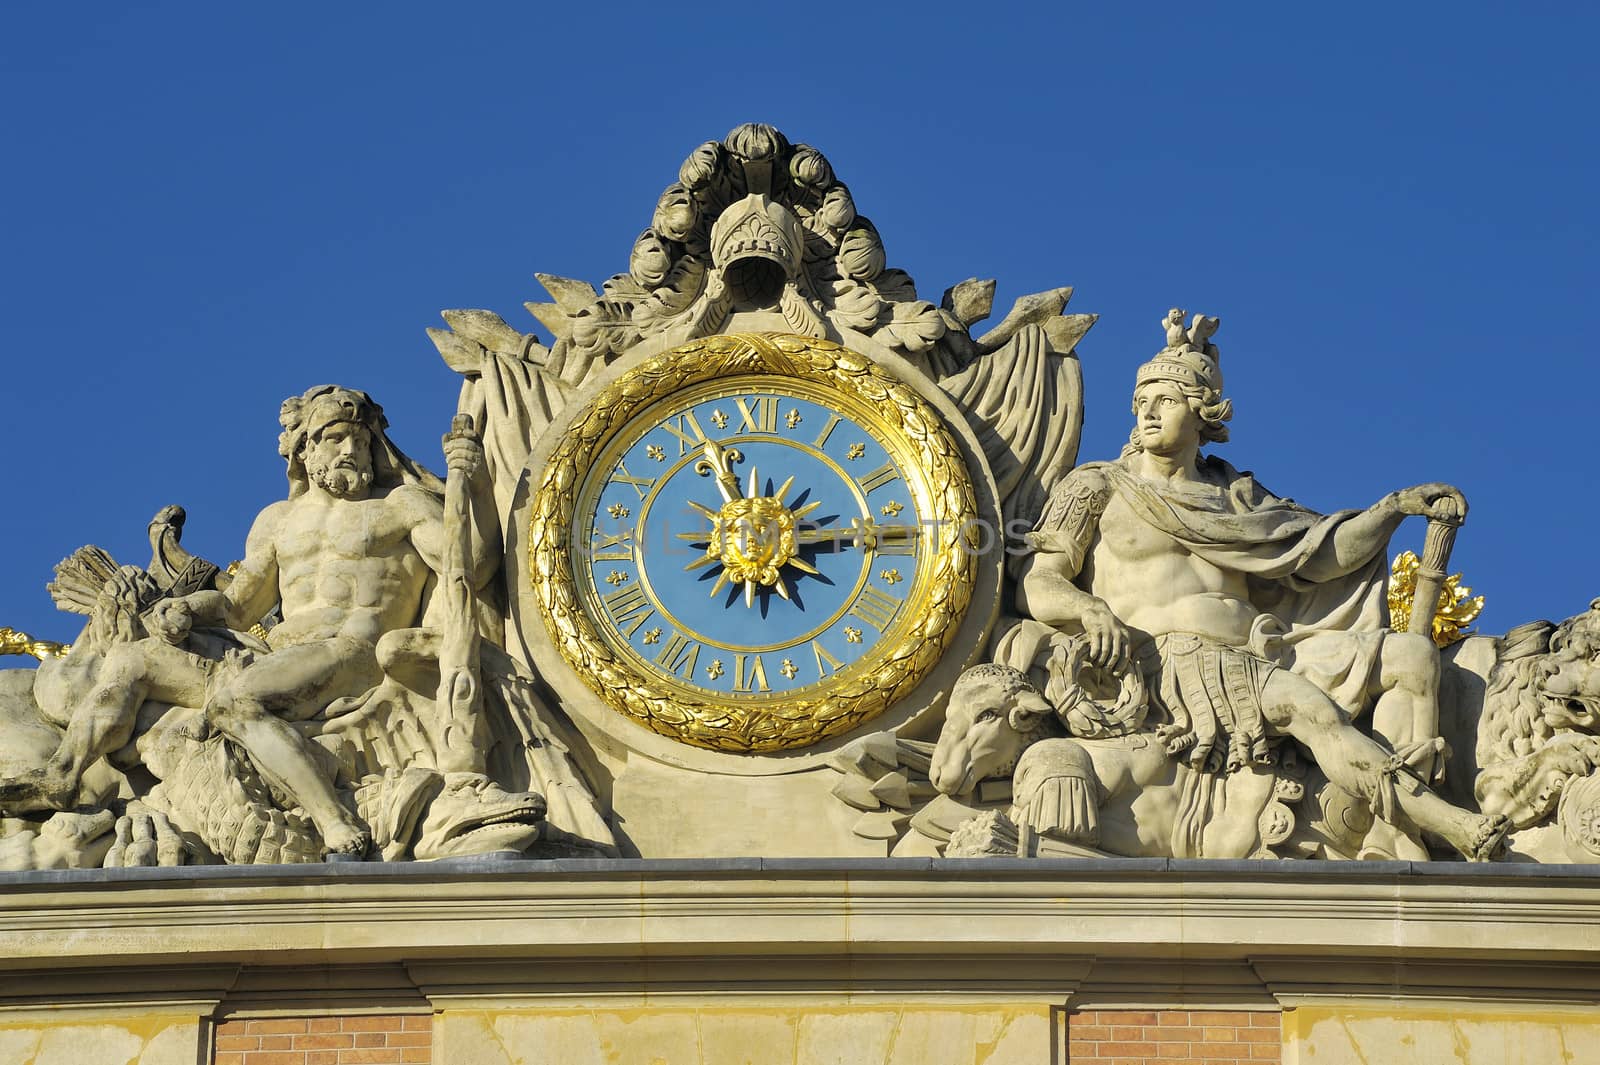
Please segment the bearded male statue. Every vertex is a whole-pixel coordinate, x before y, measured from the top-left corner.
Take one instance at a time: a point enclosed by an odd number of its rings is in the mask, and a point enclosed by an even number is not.
[[[437,647],[438,634],[418,629],[427,595],[445,565],[444,484],[401,454],[388,437],[382,410],[366,393],[326,384],[282,403],[279,451],[288,464],[289,496],[261,511],[248,534],[244,558],[224,591],[206,590],[154,603],[141,631],[99,642],[94,653],[62,659],[62,676],[41,666],[38,689],[41,705],[66,700],[66,734],[46,766],[37,773],[0,782],[0,799],[10,808],[73,808],[85,773],[98,759],[130,742],[145,700],[204,709],[204,721],[242,747],[267,781],[307,812],[332,853],[360,855],[371,843],[367,830],[339,800],[330,774],[312,743],[292,724],[316,716],[337,699],[363,694],[381,681],[387,664]],[[468,431],[446,437],[445,455],[450,474],[466,479],[473,530],[468,580],[482,588],[500,559],[498,528],[480,444]],[[246,633],[276,608],[282,615],[261,644]]]
[[[1500,848],[1506,819],[1460,811],[1427,789],[1445,748],[1437,737],[1439,657],[1428,637],[1386,629],[1383,577],[1388,541],[1406,515],[1460,521],[1466,501],[1448,484],[1426,484],[1391,493],[1367,509],[1322,516],[1265,491],[1250,475],[1200,451],[1201,444],[1225,442],[1233,407],[1224,397],[1215,345],[1206,342],[1216,320],[1198,318],[1194,331],[1170,330],[1167,347],[1137,371],[1133,401],[1135,428],[1120,460],[1079,465],[1054,491],[1019,568],[1019,607],[1025,620],[1004,659],[1024,669],[1034,649],[1057,632],[1083,635],[1095,665],[1116,670],[1139,669],[1166,721],[1159,733],[1171,752],[1215,773],[1267,761],[1270,740],[1288,736],[1307,749],[1331,782],[1368,805],[1389,832],[1378,850],[1402,857],[1427,857],[1417,840],[1422,831],[1438,837],[1471,860],[1487,860]],[[1352,723],[1370,707],[1374,716],[1370,734]]]

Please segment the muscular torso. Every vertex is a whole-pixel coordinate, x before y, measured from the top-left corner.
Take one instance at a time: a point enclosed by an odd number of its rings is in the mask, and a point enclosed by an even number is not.
[[[274,649],[344,635],[375,642],[384,632],[416,624],[422,594],[430,572],[411,540],[419,520],[426,520],[414,495],[401,489],[381,497],[355,501],[302,497],[288,503],[273,539],[284,620],[270,631],[270,642]]]
[[[1172,632],[1194,632],[1232,646],[1245,645],[1257,610],[1248,602],[1245,578],[1240,573],[1226,571],[1197,556],[1138,517],[1118,493],[1111,492],[1077,584],[1104,601],[1128,628],[1152,637]]]

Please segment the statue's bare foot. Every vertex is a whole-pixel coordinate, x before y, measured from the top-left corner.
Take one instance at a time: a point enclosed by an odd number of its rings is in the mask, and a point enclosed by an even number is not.
[[[1467,847],[1462,848],[1464,856],[1471,862],[1485,862],[1494,860],[1504,849],[1507,835],[1511,827],[1511,822],[1506,816],[1498,814],[1489,814],[1477,818],[1474,830],[1469,838]]]
[[[329,854],[344,855],[352,857],[362,857],[371,845],[370,836],[353,822],[342,820],[322,831],[325,846]]]
[[[0,782],[0,806],[8,810],[21,811],[48,809],[61,811],[72,810],[77,804],[78,788],[66,775],[52,768],[29,770]]]

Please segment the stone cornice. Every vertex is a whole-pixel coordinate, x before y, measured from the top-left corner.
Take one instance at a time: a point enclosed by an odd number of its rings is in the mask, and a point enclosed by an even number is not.
[[[1486,960],[1590,966],[1600,959],[1600,876],[1583,867],[1287,862],[735,859],[696,861],[524,861],[134,870],[20,874],[0,878],[0,968],[18,970],[127,964],[354,965],[531,959],[584,962],[751,956],[800,960],[937,957],[1045,962],[1182,959],[1187,963],[1319,958],[1417,963]]]

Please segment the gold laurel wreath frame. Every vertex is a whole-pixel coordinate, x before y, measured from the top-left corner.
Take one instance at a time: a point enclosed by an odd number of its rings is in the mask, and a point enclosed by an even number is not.
[[[529,517],[530,579],[549,634],[563,659],[607,705],[654,732],[680,742],[717,751],[755,753],[799,749],[850,730],[886,710],[927,676],[954,639],[976,583],[976,505],[972,485],[958,447],[935,410],[910,388],[861,355],[830,341],[789,334],[727,334],[694,341],[644,362],[605,388],[565,432],[542,474]],[[930,488],[933,527],[939,540],[925,587],[929,595],[904,612],[871,655],[834,674],[826,694],[759,703],[688,698],[622,660],[601,635],[582,602],[568,552],[577,496],[590,460],[638,411],[688,385],[745,372],[820,380],[876,406],[885,426],[909,443]]]

